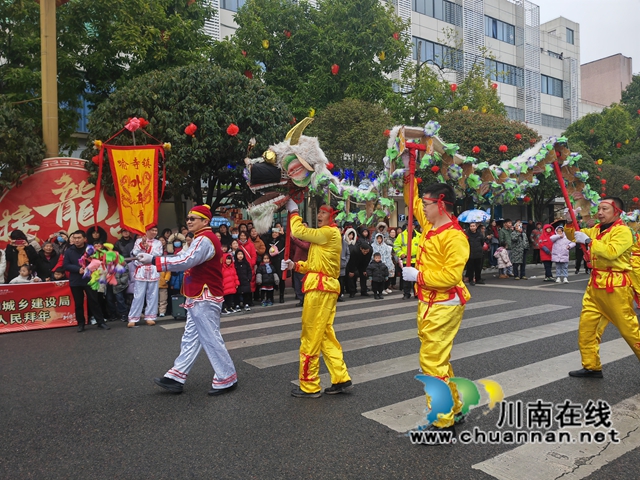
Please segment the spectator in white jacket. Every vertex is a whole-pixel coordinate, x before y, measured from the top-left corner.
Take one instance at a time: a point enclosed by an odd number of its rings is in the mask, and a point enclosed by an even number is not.
[[[395,266],[392,257],[392,247],[385,243],[383,233],[376,233],[372,244],[373,254],[380,253],[382,262],[387,266],[390,275],[395,274]],[[391,293],[389,276],[385,281],[383,293],[384,295]]]
[[[570,250],[575,247],[576,244],[568,239],[565,234],[563,226],[558,226],[555,231],[555,235],[552,235],[550,238],[553,243],[552,252],[552,261],[556,263],[556,283],[562,283],[560,282],[568,283],[568,267]]]

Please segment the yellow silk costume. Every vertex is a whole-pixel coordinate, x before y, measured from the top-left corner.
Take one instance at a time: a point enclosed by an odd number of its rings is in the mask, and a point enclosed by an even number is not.
[[[424,214],[422,199],[416,195],[413,199],[409,199],[409,185],[405,182],[404,193],[405,204],[412,202],[414,215],[420,224],[423,231],[416,255],[416,267],[419,271],[415,288],[419,299],[417,318],[418,335],[421,341],[420,356],[420,366],[424,374],[440,378],[448,384],[455,404],[449,413],[440,415],[433,425],[440,428],[450,427],[454,422],[454,416],[461,411],[463,404],[460,400],[455,384],[448,380],[455,375],[450,363],[450,353],[463,316],[466,301],[471,297],[463,281],[463,271],[469,257],[470,250],[467,238],[456,222],[451,222],[435,230]],[[430,398],[427,394],[427,405],[430,405]],[[418,192],[417,183],[414,192]]]
[[[340,232],[336,226],[324,226],[316,229],[305,227],[299,215],[293,214],[291,221],[291,234],[299,239],[311,243],[306,261],[296,262],[295,270],[305,275],[303,281],[304,302],[302,314],[299,378],[301,390],[307,393],[314,393],[320,391],[319,356],[321,351],[330,374],[333,385],[350,381],[340,344],[336,338],[333,326],[337,300],[340,290],[339,280],[342,239]]]
[[[631,282],[631,249],[634,239],[630,229],[619,219],[604,233],[600,233],[600,225],[580,230],[591,238],[590,248],[592,265],[591,276],[583,298],[583,307],[580,318],[578,334],[578,341],[584,369],[598,371],[602,369],[599,352],[599,344],[602,333],[608,322],[612,322],[640,360],[640,332],[633,305],[634,291]],[[573,229],[566,229],[567,236],[573,240]]]

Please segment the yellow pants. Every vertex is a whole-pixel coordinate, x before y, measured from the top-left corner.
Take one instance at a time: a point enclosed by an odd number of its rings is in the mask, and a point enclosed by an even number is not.
[[[424,374],[440,378],[448,384],[454,401],[453,409],[447,414],[441,415],[432,425],[443,428],[453,425],[455,415],[461,411],[463,404],[460,398],[455,384],[448,379],[455,376],[449,360],[454,339],[459,329],[465,308],[463,305],[449,306],[434,304],[429,308],[427,303],[419,302],[417,315],[418,335],[421,342],[420,353],[420,366]],[[430,409],[430,398],[427,394],[427,404]]]
[[[607,293],[605,289],[597,289],[589,285],[583,298],[583,307],[580,318],[578,334],[578,341],[582,359],[582,365],[585,369],[598,371],[602,369],[599,352],[599,346],[603,332],[609,322],[615,325],[624,339],[640,360],[640,331],[637,318],[633,306],[633,289],[629,287],[616,287],[612,293]]]
[[[332,384],[343,383],[350,380],[340,344],[336,338],[333,326],[336,309],[338,294],[313,290],[305,293],[304,304],[302,314],[302,327],[300,353],[299,379],[301,390],[308,393],[314,393],[320,391],[319,364],[319,356],[321,352],[330,374]]]

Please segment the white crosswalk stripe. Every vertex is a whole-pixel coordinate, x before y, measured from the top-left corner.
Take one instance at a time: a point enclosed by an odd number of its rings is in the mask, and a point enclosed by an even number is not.
[[[341,341],[343,351],[350,351],[412,339],[417,339],[417,332],[416,328],[368,337],[364,337],[353,340]],[[266,356],[246,359],[246,362],[259,368],[266,368],[298,361],[299,357],[298,349]],[[514,319],[514,312],[510,311],[463,319],[461,329],[469,328]],[[540,315],[540,307],[532,307],[517,310],[518,319],[533,315]],[[545,305],[545,311],[553,312],[570,308],[566,306],[552,305]],[[415,313],[411,315],[399,315],[397,321],[402,321],[415,318]],[[478,304],[469,304],[464,312],[478,308]],[[387,319],[375,319],[383,323],[389,323],[395,317],[387,317]],[[369,320],[357,322],[364,327],[372,325]],[[339,323],[334,327],[336,331],[344,330]]]
[[[485,378],[495,381],[501,385],[506,398],[562,379],[567,378],[568,365],[580,365],[581,360],[579,351],[574,351],[567,354],[562,355],[490,376]],[[406,432],[424,420],[425,396],[417,397],[363,413],[364,416],[387,426],[393,430],[400,432]],[[633,354],[623,339],[619,339],[603,343],[600,347],[601,362],[603,365],[629,356]]]

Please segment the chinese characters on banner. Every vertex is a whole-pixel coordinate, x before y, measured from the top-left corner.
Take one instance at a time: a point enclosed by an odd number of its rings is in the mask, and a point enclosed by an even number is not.
[[[0,199],[0,248],[5,248],[9,240],[9,234],[17,228],[27,234],[35,235],[42,241],[48,239],[50,235],[59,231],[72,232],[79,229],[85,230],[97,223],[108,232],[110,237],[119,237],[120,221],[115,198],[107,196],[101,190],[97,215],[97,219],[94,219],[95,186],[88,181],[89,175],[85,167],[86,160],[67,157],[45,159],[32,175],[23,177],[22,183],[11,188]]]
[[[126,146],[104,145],[108,153],[118,204],[122,226],[131,231],[143,235],[149,227],[157,224],[158,202],[158,154],[162,147],[157,145],[135,146]]]
[[[0,285],[0,334],[19,331],[76,326],[75,310],[68,281],[48,282],[25,284]]]

